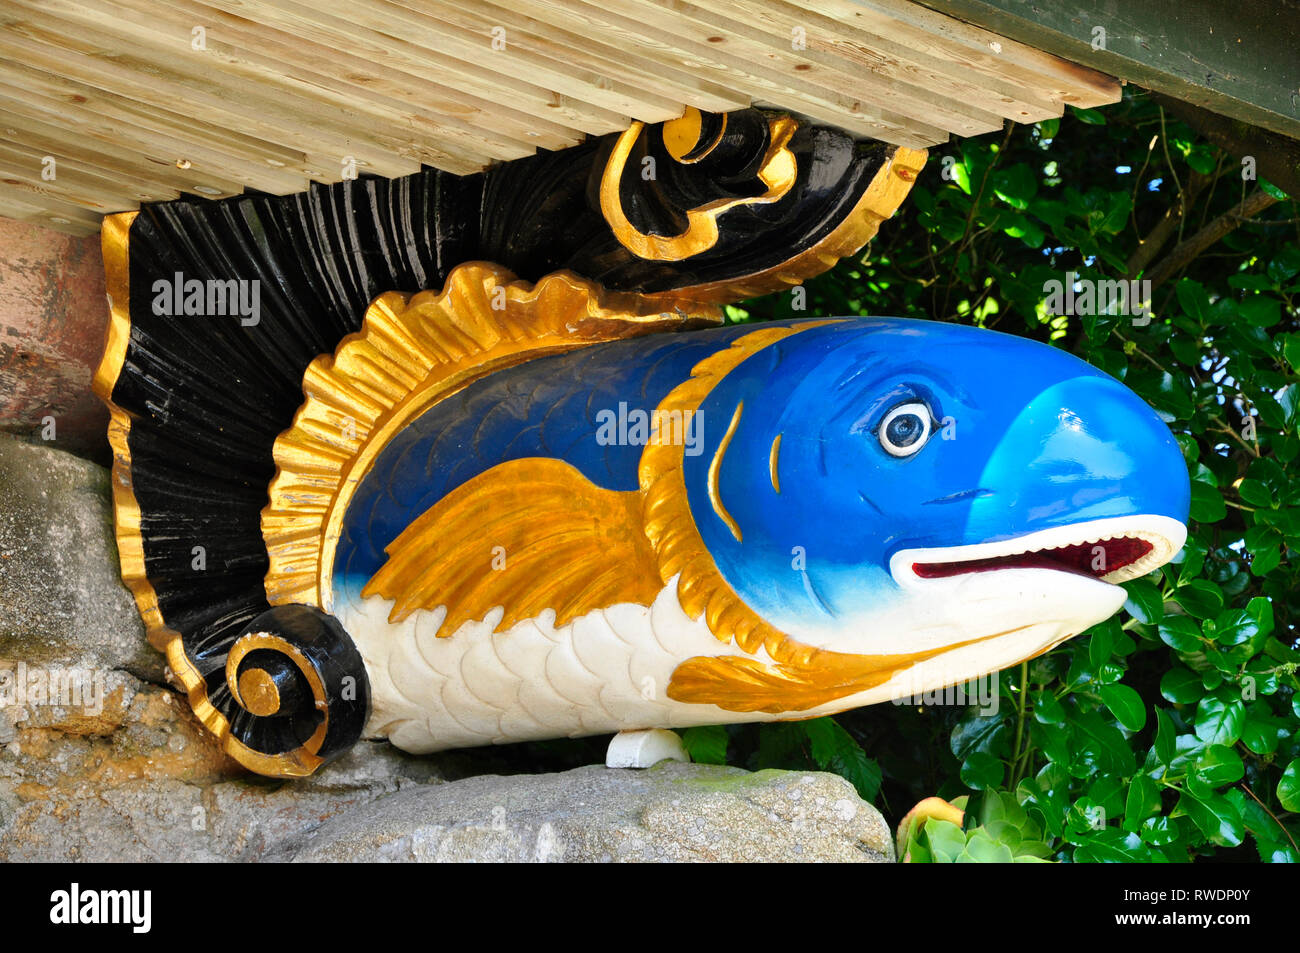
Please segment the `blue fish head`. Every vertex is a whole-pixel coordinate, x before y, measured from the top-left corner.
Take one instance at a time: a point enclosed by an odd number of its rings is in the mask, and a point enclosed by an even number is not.
[[[986,645],[961,663],[988,671],[1038,652],[1112,614],[1125,600],[1119,582],[1145,574],[1172,558],[1183,544],[1190,492],[1188,471],[1175,439],[1153,410],[1120,382],[1062,350],[1032,340],[956,325],[901,319],[851,319],[797,331],[755,353],[719,380],[699,407],[704,435],[700,454],[684,458],[687,495],[695,522],[726,583],[765,621],[813,645],[842,652],[902,654],[1022,633],[992,653]]]

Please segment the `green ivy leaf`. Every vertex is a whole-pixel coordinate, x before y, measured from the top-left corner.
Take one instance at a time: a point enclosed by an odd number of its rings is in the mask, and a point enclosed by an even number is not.
[[[1212,617],[1222,609],[1224,601],[1223,594],[1219,587],[1204,579],[1195,579],[1178,587],[1174,592],[1173,598],[1189,614],[1200,619]]]
[[[882,777],[880,766],[874,759],[868,757],[856,740],[830,717],[824,717],[801,722],[810,740],[812,757],[821,769],[838,774],[851,782],[864,801],[873,801],[878,793]]]
[[[1294,726],[1289,720],[1275,716],[1267,704],[1257,700],[1247,707],[1246,718],[1242,733],[1241,742],[1252,752],[1259,755],[1271,755],[1276,752],[1281,742],[1293,732]]]
[[[1113,627],[1104,623],[1094,627],[1088,645],[1088,656],[1089,662],[1093,669],[1099,669],[1111,658],[1114,642]]]
[[[1263,191],[1275,199],[1282,201],[1288,200],[1289,196],[1284,191],[1262,177],[1258,179],[1258,184]]]
[[[1169,670],[1161,677],[1160,690],[1163,697],[1168,701],[1179,704],[1190,704],[1199,700],[1203,694],[1201,679],[1194,673],[1185,668],[1178,666]]]
[[[1004,719],[997,715],[986,715],[972,714],[954,728],[950,738],[950,747],[952,752],[958,759],[965,760],[971,752],[981,751],[998,756],[1009,756],[1008,743],[1006,737],[1007,725]]]
[[[1212,523],[1223,519],[1226,515],[1226,508],[1221,491],[1215,488],[1200,482],[1192,482],[1191,487],[1191,499],[1190,516],[1192,520],[1202,523]]]
[[[1163,616],[1163,596],[1158,586],[1149,580],[1137,579],[1122,584],[1128,596],[1124,606],[1131,616],[1143,624],[1157,624]]]
[[[1289,763],[1277,785],[1276,793],[1279,801],[1285,810],[1294,813],[1300,813],[1300,758],[1296,758]]]
[[[961,781],[974,790],[994,790],[1002,785],[1005,772],[1001,760],[987,753],[977,751],[971,753],[963,763],[960,770]]]
[[[1193,769],[1200,780],[1210,788],[1216,788],[1240,780],[1244,775],[1244,766],[1240,757],[1233,748],[1220,744],[1210,744],[1204,750]]]
[[[1133,832],[1140,831],[1143,821],[1160,810],[1161,804],[1158,788],[1153,780],[1145,774],[1137,774],[1130,780],[1125,803],[1124,816],[1124,829]]]
[[[1283,351],[1285,357],[1290,364],[1293,371],[1300,373],[1300,333],[1293,333],[1286,335],[1284,340]]]
[[[1070,105],[1070,110],[1076,118],[1087,124],[1100,126],[1105,125],[1106,121],[1104,114],[1098,110],[1089,108],[1083,108]]]
[[[1045,725],[1058,726],[1064,726],[1066,722],[1066,713],[1064,708],[1051,692],[1045,691],[1036,691],[1031,696],[1033,715],[1038,722]]]
[[[1201,651],[1201,627],[1189,616],[1178,615],[1166,617],[1159,625],[1158,632],[1160,639],[1176,651],[1186,654]]]
[[[1228,745],[1233,744],[1240,738],[1245,719],[1245,712],[1243,703],[1237,700],[1225,702],[1214,696],[1204,697],[1198,704],[1195,721],[1195,733],[1198,738],[1207,743]]]
[[[1255,507],[1266,507],[1271,508],[1275,506],[1275,501],[1269,486],[1261,481],[1249,478],[1243,478],[1237,488],[1238,494],[1243,501]]]
[[[1258,596],[1251,599],[1247,605],[1246,611],[1255,619],[1259,627],[1260,635],[1266,637],[1272,633],[1274,626],[1274,616],[1272,604],[1268,598]]]
[[[1254,638],[1260,633],[1259,624],[1255,617],[1245,610],[1228,610],[1216,618],[1215,625],[1215,639],[1220,645],[1235,646]]]
[[[729,741],[729,734],[724,726],[703,726],[688,728],[681,732],[683,744],[692,762],[703,764],[726,764]]]
[[[1209,323],[1210,317],[1208,303],[1208,295],[1203,285],[1191,278],[1182,278],[1175,287],[1175,294],[1184,314],[1193,320],[1199,329],[1203,328]]]
[[[1102,701],[1120,723],[1131,731],[1140,731],[1146,724],[1146,710],[1140,695],[1134,689],[1121,684],[1101,685],[1099,692]]]
[[[1237,846],[1244,838],[1244,828],[1240,814],[1228,799],[1212,791],[1203,791],[1195,794],[1189,787],[1181,795],[1176,809],[1188,815],[1204,835],[1213,842],[1225,846]]]
[[[1170,766],[1176,757],[1176,747],[1177,731],[1172,720],[1164,709],[1156,708],[1157,722],[1157,733],[1155,743],[1155,751],[1158,759],[1163,765]]]
[[[1143,841],[1154,846],[1161,846],[1174,843],[1180,836],[1176,819],[1161,816],[1147,818],[1142,824],[1139,834]]]

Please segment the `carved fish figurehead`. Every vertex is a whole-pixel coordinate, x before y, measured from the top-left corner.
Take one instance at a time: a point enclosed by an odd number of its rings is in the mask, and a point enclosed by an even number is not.
[[[758,110],[630,128],[559,154],[531,156],[464,178],[428,169],[398,181],[352,180],[291,196],[161,204],[106,220],[103,245],[113,318],[95,385],[111,409],[116,525],[123,577],[198,717],[235,759],[264,775],[307,775],[363,737],[384,738],[409,751],[741,721],[807,718],[951,685],[1036,655],[1115,612],[1126,596],[1118,585],[1170,561],[1184,541],[1190,481],[1178,447],[1156,414],[1118,382],[1052,346],[983,330],[885,317],[726,325],[715,305],[790,287],[857,251],[893,213],[923,169],[926,155]]]

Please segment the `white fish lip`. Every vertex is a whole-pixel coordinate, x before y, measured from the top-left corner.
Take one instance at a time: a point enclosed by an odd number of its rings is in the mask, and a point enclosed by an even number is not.
[[[1100,576],[1091,578],[1114,585],[1143,576],[1173,559],[1185,543],[1187,530],[1184,524],[1171,517],[1149,514],[1093,520],[1039,531],[1003,541],[947,547],[901,549],[890,558],[890,570],[895,581],[905,588],[921,588],[951,577],[928,578],[918,575],[913,567],[918,564],[957,563],[1040,552],[1070,546],[1091,544],[1122,538],[1132,538],[1146,541],[1152,548],[1136,561]],[[1005,569],[987,568],[971,572],[1033,571],[1058,573],[1070,571],[1063,568],[1009,566]]]

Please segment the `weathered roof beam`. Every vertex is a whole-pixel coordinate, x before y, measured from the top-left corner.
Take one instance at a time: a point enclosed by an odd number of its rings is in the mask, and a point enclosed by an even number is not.
[[[1300,138],[1300,6],[1292,0],[1250,0],[1244,3],[1215,0],[948,0],[918,0],[925,6],[1161,93],[1294,138]],[[883,6],[875,0],[855,0],[865,9]]]

